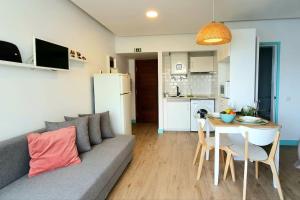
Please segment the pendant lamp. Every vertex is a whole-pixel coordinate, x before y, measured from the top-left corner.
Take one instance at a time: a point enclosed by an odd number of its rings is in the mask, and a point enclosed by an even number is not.
[[[214,17],[214,0],[213,1],[213,21],[210,23],[201,28],[201,29],[198,33],[196,39],[197,44],[202,45],[218,45],[225,44],[231,42],[232,36],[230,31],[228,27],[223,24],[225,23],[215,22]]]

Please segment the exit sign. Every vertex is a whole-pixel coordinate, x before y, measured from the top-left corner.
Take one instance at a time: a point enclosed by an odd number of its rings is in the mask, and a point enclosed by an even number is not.
[[[138,53],[142,52],[142,49],[140,48],[134,48],[134,52]]]

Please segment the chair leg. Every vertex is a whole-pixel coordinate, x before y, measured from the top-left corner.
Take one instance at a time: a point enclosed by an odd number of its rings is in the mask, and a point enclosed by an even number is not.
[[[233,156],[231,156],[230,162],[230,166],[233,183],[234,182],[236,181],[235,174],[235,170]]]
[[[276,184],[279,195],[281,200],[282,200],[284,199],[282,191],[280,182],[277,171],[275,165],[274,161],[270,161],[270,164],[269,162],[272,172],[273,176],[275,179]]]
[[[221,161],[224,165],[225,163],[225,158],[224,151],[222,150],[220,150]]]
[[[247,182],[247,174],[248,164],[248,160],[245,160],[244,169],[244,174],[243,189],[243,200],[246,200],[246,196]]]
[[[201,175],[203,164],[204,159],[206,150],[206,146],[202,145],[199,164],[197,175],[197,180],[199,180]]]
[[[228,169],[230,164],[231,154],[232,153],[227,153],[226,161],[225,166],[223,178],[223,180],[226,180]]]
[[[201,146],[200,142],[198,142],[195,154],[193,162],[193,165],[197,164],[196,163],[197,158],[199,154]]]
[[[259,171],[259,162],[257,161],[255,161],[255,176],[258,181]]]

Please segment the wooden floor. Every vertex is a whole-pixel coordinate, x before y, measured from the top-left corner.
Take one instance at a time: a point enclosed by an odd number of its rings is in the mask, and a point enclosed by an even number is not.
[[[235,161],[237,181],[233,184],[230,174],[226,181],[222,181],[222,174],[218,186],[213,186],[213,156],[211,153],[211,160],[205,162],[201,177],[199,181],[196,180],[197,167],[192,165],[193,157],[195,151],[197,139],[196,133],[186,133],[180,132],[166,133],[161,136],[157,136],[157,126],[150,124],[138,124],[133,127],[133,132],[136,137],[136,145],[134,151],[134,158],[121,178],[107,199],[129,199],[127,200],[142,199],[156,200],[163,199],[180,199],[184,200],[189,199],[218,199],[227,200],[242,199],[243,162]],[[300,199],[300,170],[297,170],[292,166],[297,158],[296,148],[284,147],[281,148],[280,177],[285,199]],[[248,178],[247,199],[257,199],[268,200],[279,199],[277,190],[273,188],[272,181],[271,170],[265,166],[260,165],[260,176],[258,182],[254,176],[254,166],[251,162],[249,165]],[[224,166],[222,164],[221,174]]]

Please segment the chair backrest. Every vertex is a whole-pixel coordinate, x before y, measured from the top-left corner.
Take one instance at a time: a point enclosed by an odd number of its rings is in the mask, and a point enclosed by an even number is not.
[[[243,134],[248,133],[248,142],[259,146],[265,146],[270,144],[274,142],[276,135],[279,131],[279,129],[277,128],[257,128],[241,127],[242,129]]]
[[[205,124],[206,120],[203,118],[199,118],[198,121],[199,125],[199,129],[202,129],[203,131]]]
[[[263,146],[273,143],[271,150],[269,154],[269,158],[267,159],[274,159],[280,136],[279,128],[257,128],[241,127],[243,134],[243,135],[245,138],[245,153],[245,159],[249,158],[248,157],[248,142],[254,144],[254,145]]]
[[[200,118],[199,120],[198,118],[199,127],[198,134],[199,140],[201,144],[205,144],[206,141],[205,140],[204,132],[203,132],[206,120],[202,118]]]

